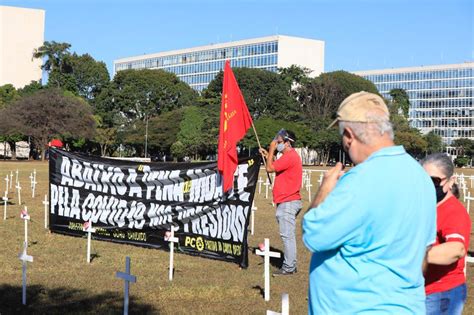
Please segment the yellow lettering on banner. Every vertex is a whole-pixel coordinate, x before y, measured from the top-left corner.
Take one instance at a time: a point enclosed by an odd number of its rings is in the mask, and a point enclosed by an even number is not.
[[[204,242],[202,238],[200,237],[199,236],[196,240],[196,248],[200,251],[204,250]]]
[[[248,160],[247,164],[248,162],[248,166],[252,166],[254,164],[254,160],[253,159],[249,159],[251,160]]]
[[[223,253],[230,254],[232,254],[232,244],[226,243],[224,243],[223,246]]]
[[[196,244],[196,240],[194,238],[190,237],[187,236],[185,239],[185,246],[189,246],[190,247],[195,248]]]
[[[233,254],[238,256],[241,255],[241,246],[239,245],[234,245],[232,246],[233,248]]]
[[[191,180],[189,180],[185,182],[183,186],[183,193],[189,193],[191,191],[192,183],[191,185]]]

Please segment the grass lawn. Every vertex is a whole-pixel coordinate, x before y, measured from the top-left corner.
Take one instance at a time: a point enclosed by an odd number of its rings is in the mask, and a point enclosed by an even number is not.
[[[27,205],[32,219],[29,225],[29,243],[28,253],[34,257],[34,262],[28,264],[28,306],[21,306],[21,262],[17,259],[22,246],[24,224],[19,217],[20,210],[16,191],[10,191],[9,197],[14,199],[8,208],[7,221],[0,220],[0,314],[62,314],[66,313],[121,314],[123,306],[123,281],[115,278],[115,271],[124,271],[125,256],[131,256],[131,271],[137,278],[137,283],[131,285],[130,314],[158,313],[163,314],[234,314],[265,314],[267,309],[281,311],[281,293],[290,293],[290,314],[306,314],[307,307],[308,270],[310,255],[301,242],[301,229],[297,229],[298,249],[298,274],[290,277],[271,278],[271,302],[264,302],[262,294],[264,283],[262,258],[253,254],[249,255],[249,268],[241,271],[237,265],[180,254],[175,255],[175,277],[172,283],[168,281],[168,252],[100,241],[92,241],[92,252],[95,256],[90,266],[86,262],[86,239],[52,234],[45,230],[43,220],[44,215],[42,201],[48,189],[48,164],[40,162],[0,162],[0,195],[4,193],[5,183],[4,178],[8,171],[19,169],[23,204]],[[270,238],[271,246],[281,250],[282,246],[271,200],[264,198],[264,187],[262,184],[262,195],[256,194],[256,235],[249,235],[249,247],[252,251],[266,237]],[[467,271],[469,287],[466,314],[474,314],[474,264],[470,264]],[[35,167],[37,171],[37,184],[36,198],[32,199],[28,177]],[[318,176],[314,172],[312,194],[316,192]],[[303,189],[304,208],[308,207],[308,193]],[[298,217],[298,227],[302,218],[301,213]],[[471,251],[474,250],[474,241],[471,241]],[[0,208],[3,218],[3,202]],[[463,170],[465,174],[474,172]]]

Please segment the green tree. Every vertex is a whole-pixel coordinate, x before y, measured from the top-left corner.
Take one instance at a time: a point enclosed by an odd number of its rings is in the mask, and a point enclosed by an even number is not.
[[[18,90],[19,95],[23,97],[24,96],[28,96],[33,94],[42,89],[43,89],[43,85],[41,84],[41,80],[37,80],[39,81],[31,81],[27,86],[26,84],[23,88],[19,89]]]
[[[12,84],[6,84],[2,86],[0,86],[0,108],[4,107],[8,104],[18,99],[19,97],[18,91],[15,88]]]
[[[42,157],[44,160],[44,150],[47,146],[49,140],[54,137],[61,137],[61,136],[78,139],[82,137],[89,138],[94,136],[95,125],[90,106],[82,99],[63,92],[57,89],[44,89],[30,96],[23,97],[6,108],[0,113],[0,134],[11,134],[17,132],[31,137],[32,140],[36,147],[42,150]]]
[[[114,78],[111,84],[111,88],[105,91],[105,96],[100,98],[103,103],[96,105],[100,108],[117,108],[130,122],[137,119],[144,121],[163,112],[190,105],[196,101],[197,93],[186,84],[178,79],[176,75],[162,70],[154,70],[144,69],[142,70],[124,70],[117,73]]]
[[[467,156],[471,158],[473,157],[474,153],[474,140],[466,138],[460,138],[453,141],[452,146],[453,146],[457,149],[459,157],[460,156]]]
[[[397,88],[398,89],[392,89],[389,93],[389,94],[392,98],[392,103],[395,108],[396,108],[397,112],[401,112],[404,116],[404,117],[408,117],[410,104],[409,97],[405,90]]]
[[[469,157],[465,156],[459,156],[454,160],[454,165],[455,163],[456,167],[460,167],[460,168],[464,167],[468,165],[471,159]]]
[[[42,59],[47,58],[41,68],[49,73],[57,68],[61,72],[63,72],[63,64],[64,58],[70,54],[69,50],[71,46],[69,43],[63,43],[52,41],[45,41],[42,46],[36,49],[33,54],[33,57]]]
[[[201,151],[203,147],[203,139],[202,135],[205,131],[203,130],[204,124],[204,117],[200,112],[200,108],[196,106],[190,106],[185,108],[183,118],[180,124],[180,130],[177,136],[178,145],[172,146],[171,150],[173,154],[182,157],[183,153],[189,156],[193,156],[196,160],[198,155]]]
[[[249,110],[254,119],[265,117],[295,121],[299,120],[299,106],[295,98],[288,93],[291,88],[291,82],[287,82],[277,73],[255,68],[234,68],[233,71]],[[211,103],[220,103],[222,90],[223,71],[221,71],[209,84],[207,88],[203,92],[203,97]]]
[[[432,130],[430,132],[423,136],[423,137],[427,143],[427,154],[437,153],[438,152],[442,152],[443,150],[443,144],[442,139],[439,135],[435,134]]]

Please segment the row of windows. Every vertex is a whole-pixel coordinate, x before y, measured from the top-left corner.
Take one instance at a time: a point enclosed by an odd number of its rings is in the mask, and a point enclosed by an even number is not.
[[[432,109],[455,108],[464,108],[462,107],[473,108],[474,106],[474,98],[459,98],[457,99],[444,99],[422,100],[415,100],[410,102],[410,108],[414,110],[419,109]]]
[[[470,117],[471,120],[474,119],[474,109],[470,109],[464,108],[463,109],[435,110],[425,110],[421,111],[413,110],[410,113],[410,119],[421,118],[430,118],[453,117]]]
[[[472,128],[474,125],[474,123],[472,119],[468,118],[452,119],[454,118],[443,118],[441,119],[419,120],[413,120],[409,123],[414,127],[420,128],[439,127],[461,127]]]
[[[128,69],[156,68],[174,65],[181,65],[191,63],[215,60],[237,58],[245,56],[251,56],[276,53],[278,52],[278,41],[271,41],[273,42],[268,42],[237,46],[225,48],[215,49],[186,53],[175,55],[151,58],[129,62],[120,63],[116,64],[116,71]]]
[[[211,73],[205,73],[192,75],[180,76],[179,79],[188,84],[192,87],[196,89],[195,85],[203,85],[207,86],[208,83],[214,79],[214,78],[218,73],[219,72],[215,72]],[[273,66],[274,67],[266,67],[262,68],[262,69],[270,71],[275,72],[277,71],[277,67]]]
[[[406,82],[378,83],[375,83],[377,89],[383,93],[389,93],[390,90],[398,88],[408,90],[406,91],[415,90],[427,90],[431,89],[454,88],[465,88],[463,87],[472,88],[474,85],[474,78],[470,78],[466,79],[444,80],[428,81]]]
[[[436,134],[444,138],[473,138],[474,136],[474,129],[463,130],[461,129],[441,129],[435,128],[431,130]],[[451,144],[454,139],[444,139],[446,144]]]
[[[201,63],[196,64],[176,66],[161,68],[178,75],[183,75],[199,73],[210,72],[217,72],[224,69],[224,61],[215,61],[211,62]],[[248,68],[264,67],[277,64],[277,54],[273,54],[271,55],[257,56],[245,58],[233,59],[231,61],[231,66],[234,67],[250,67]]]
[[[451,78],[474,77],[474,68],[466,68],[464,69],[435,70],[399,73],[367,75],[366,74],[365,78],[375,83],[383,82],[402,81],[424,80],[441,79]]]

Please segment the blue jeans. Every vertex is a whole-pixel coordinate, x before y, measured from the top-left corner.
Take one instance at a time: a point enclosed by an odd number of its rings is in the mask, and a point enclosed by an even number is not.
[[[283,270],[290,272],[294,271],[296,268],[297,257],[296,236],[296,217],[300,211],[302,207],[301,200],[295,200],[278,204],[276,212],[276,218],[278,222],[279,226],[280,235],[282,239],[284,247],[284,259],[282,267]]]
[[[446,314],[447,315],[461,315],[466,299],[467,293],[466,284],[463,284],[454,288],[443,292],[435,293],[426,296],[426,311],[428,315]]]

